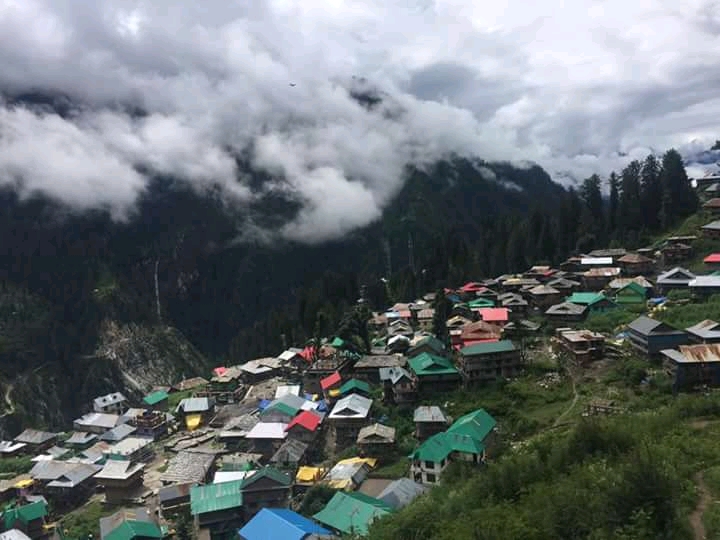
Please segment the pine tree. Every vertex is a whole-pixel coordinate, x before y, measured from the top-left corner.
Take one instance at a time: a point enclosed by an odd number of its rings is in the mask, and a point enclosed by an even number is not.
[[[609,193],[608,214],[607,219],[609,236],[613,236],[616,235],[618,224],[620,180],[616,173],[612,171],[608,179]]]
[[[681,155],[674,149],[670,149],[663,155],[660,179],[663,191],[662,207],[661,211],[664,226],[672,225],[677,219],[686,217],[697,210],[699,202],[696,194],[687,176]]]
[[[585,239],[582,243],[591,245],[601,243],[604,230],[604,206],[601,189],[601,181],[598,175],[592,175],[583,182],[581,189],[581,197],[583,201],[583,208],[581,216],[580,229],[580,235]]]
[[[649,154],[643,163],[640,175],[641,181],[641,198],[644,223],[647,228],[651,230],[657,230],[660,225],[660,217],[662,202],[662,187],[660,177],[660,165],[655,155]]]
[[[619,226],[626,232],[636,232],[641,230],[642,226],[641,192],[640,187],[640,176],[641,166],[638,160],[634,160],[623,169],[621,177],[621,190],[619,202]]]

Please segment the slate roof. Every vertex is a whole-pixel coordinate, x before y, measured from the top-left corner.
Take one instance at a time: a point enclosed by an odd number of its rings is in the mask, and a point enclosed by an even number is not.
[[[356,492],[351,493],[337,492],[328,503],[325,508],[313,516],[314,519],[336,530],[349,534],[358,534],[363,535],[367,534],[369,525],[374,519],[391,513],[392,509],[388,504],[375,498]]]
[[[167,469],[161,476],[162,483],[202,483],[215,460],[215,455],[209,454],[186,451],[181,451],[169,461]]]
[[[398,367],[403,365],[405,361],[402,355],[394,354],[392,355],[367,355],[363,357],[354,364],[354,369],[364,369],[381,368]]]
[[[394,481],[390,484],[379,494],[377,498],[383,501],[395,510],[401,509],[411,503],[415,498],[428,491],[428,488],[408,478],[401,478]]]
[[[303,457],[309,445],[296,439],[287,439],[280,447],[270,460],[271,463],[292,463],[297,464]]]
[[[57,434],[31,429],[26,429],[19,435],[13,441],[33,445],[40,445],[56,438]]]
[[[305,540],[309,535],[322,536],[330,536],[332,532],[291,510],[264,508],[259,512],[238,532],[243,540],[268,540],[272,539],[293,540]]]

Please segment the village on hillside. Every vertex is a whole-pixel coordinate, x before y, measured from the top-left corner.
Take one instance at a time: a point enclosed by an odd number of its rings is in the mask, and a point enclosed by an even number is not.
[[[702,301],[720,292],[720,253],[696,253],[697,235],[667,237],[659,245],[631,252],[624,249],[598,250],[572,257],[555,268],[539,264],[519,274],[483,279],[428,293],[373,314],[367,323],[371,338],[371,351],[361,355],[342,338],[331,336],[239,365],[215,367],[206,377],[182,380],[170,387],[156,387],[139,402],[130,402],[120,391],[97,397],[63,434],[27,428],[13,439],[0,442],[0,465],[24,467],[22,474],[5,474],[1,483],[3,539],[89,538],[70,531],[83,515],[94,515],[92,526],[104,540],[180,538],[315,539],[366,534],[372,521],[399,510],[436,485],[453,463],[478,469],[492,466],[498,448],[519,441],[521,428],[495,417],[483,397],[487,386],[536,374],[533,386],[539,394],[568,376],[575,396],[560,410],[551,402],[555,416],[548,426],[557,426],[566,414],[623,414],[623,402],[600,385],[583,389],[580,374],[599,369],[610,360],[629,356],[642,358],[670,380],[672,393],[720,384],[720,321],[697,319],[690,327],[674,327],[657,316],[670,305]],[[720,215],[719,180],[698,183],[706,211]],[[587,328],[594,317],[620,313],[624,322],[609,333]],[[701,226],[700,240],[720,239],[720,219]],[[702,265],[702,273],[685,268],[693,261]]]

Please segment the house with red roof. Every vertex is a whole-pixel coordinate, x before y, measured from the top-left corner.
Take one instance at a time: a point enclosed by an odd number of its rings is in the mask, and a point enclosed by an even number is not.
[[[455,349],[472,345],[484,342],[494,342],[499,340],[501,336],[501,330],[500,326],[480,320],[468,324],[463,327],[459,335],[451,335],[451,341]]]
[[[479,310],[480,318],[481,316],[482,321],[496,325],[503,326],[507,324],[509,319],[509,309],[502,307],[500,308],[483,308]]]
[[[703,261],[706,266],[713,268],[720,268],[720,253],[712,253],[705,257]]]
[[[342,382],[342,378],[339,372],[335,370],[335,372],[320,380],[320,385],[323,393],[326,399],[339,396],[339,388]]]
[[[323,414],[310,410],[303,410],[289,422],[285,430],[290,438],[298,440],[308,444],[313,442],[319,432],[323,418]]]

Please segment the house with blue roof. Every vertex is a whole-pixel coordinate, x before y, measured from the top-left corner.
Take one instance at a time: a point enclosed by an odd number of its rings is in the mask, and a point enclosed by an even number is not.
[[[243,528],[238,531],[241,540],[317,540],[334,538],[333,533],[309,519],[293,511],[286,509],[264,508],[249,521]]]

